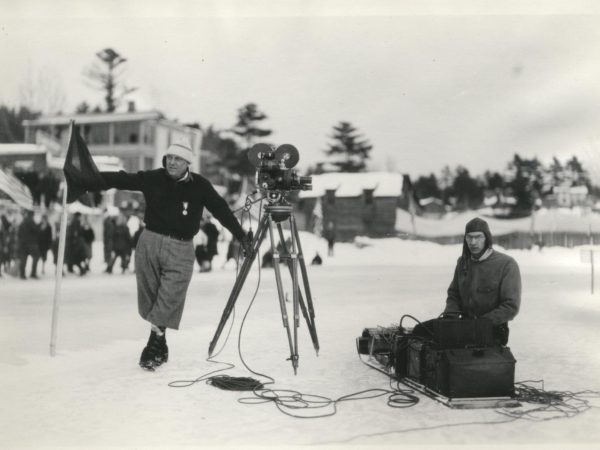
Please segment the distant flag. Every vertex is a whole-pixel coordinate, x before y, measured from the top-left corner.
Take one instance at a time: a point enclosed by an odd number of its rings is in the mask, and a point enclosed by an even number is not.
[[[23,184],[23,183],[13,176],[1,170],[0,171],[0,198],[9,198],[22,208],[32,210],[33,208],[33,201],[31,193],[28,187]]]
[[[68,188],[67,203],[72,203],[88,191],[97,191],[104,189],[104,182],[95,163],[92,158],[86,143],[79,133],[79,126],[78,128],[72,120],[71,125],[71,134],[63,170]]]

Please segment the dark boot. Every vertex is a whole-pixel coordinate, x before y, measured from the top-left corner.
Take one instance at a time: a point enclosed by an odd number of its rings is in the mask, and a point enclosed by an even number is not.
[[[146,346],[143,350],[140,359],[139,366],[148,370],[153,370],[157,367],[168,361],[168,348],[166,342],[166,335],[159,336],[155,331],[152,331]]]

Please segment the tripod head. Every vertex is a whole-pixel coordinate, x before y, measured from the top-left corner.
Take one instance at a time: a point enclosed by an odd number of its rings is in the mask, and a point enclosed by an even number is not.
[[[266,197],[268,203],[264,207],[265,212],[269,214],[274,222],[281,222],[288,219],[293,211],[293,206],[286,200],[285,196],[285,192],[275,191],[268,191]]]

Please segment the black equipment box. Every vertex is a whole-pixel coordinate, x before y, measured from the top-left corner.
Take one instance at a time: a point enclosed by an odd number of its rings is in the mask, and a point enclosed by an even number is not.
[[[494,345],[494,338],[492,322],[486,319],[469,319],[439,318],[426,321],[419,324],[414,328],[413,335],[422,337],[432,339],[437,348],[443,349],[458,348],[468,346],[486,347]]]
[[[516,361],[508,347],[495,346],[497,347],[477,348],[445,349],[441,350],[425,348],[421,353],[422,362],[421,371],[421,382],[429,388],[449,398],[502,397],[509,397],[514,395],[514,374]]]

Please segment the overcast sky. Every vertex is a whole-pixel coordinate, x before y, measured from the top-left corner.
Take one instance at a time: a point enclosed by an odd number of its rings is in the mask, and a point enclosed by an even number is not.
[[[16,105],[23,99],[19,91],[27,77],[35,79],[42,72],[48,85],[66,95],[63,110],[70,113],[83,99],[92,105],[103,104],[102,95],[86,86],[82,72],[93,64],[96,51],[110,46],[127,58],[125,77],[128,84],[140,88],[133,96],[139,110],[158,109],[169,118],[226,128],[234,124],[238,107],[253,101],[269,117],[263,124],[275,131],[270,139],[274,144],[291,143],[300,150],[300,168],[322,159],[333,125],[342,120],[352,122],[373,145],[372,168],[408,173],[413,177],[462,164],[478,175],[485,170],[503,170],[514,153],[547,161],[554,155],[563,160],[574,153],[600,174],[600,9],[591,2],[387,1],[230,1],[208,2],[169,1],[69,1],[0,0],[0,103]]]

